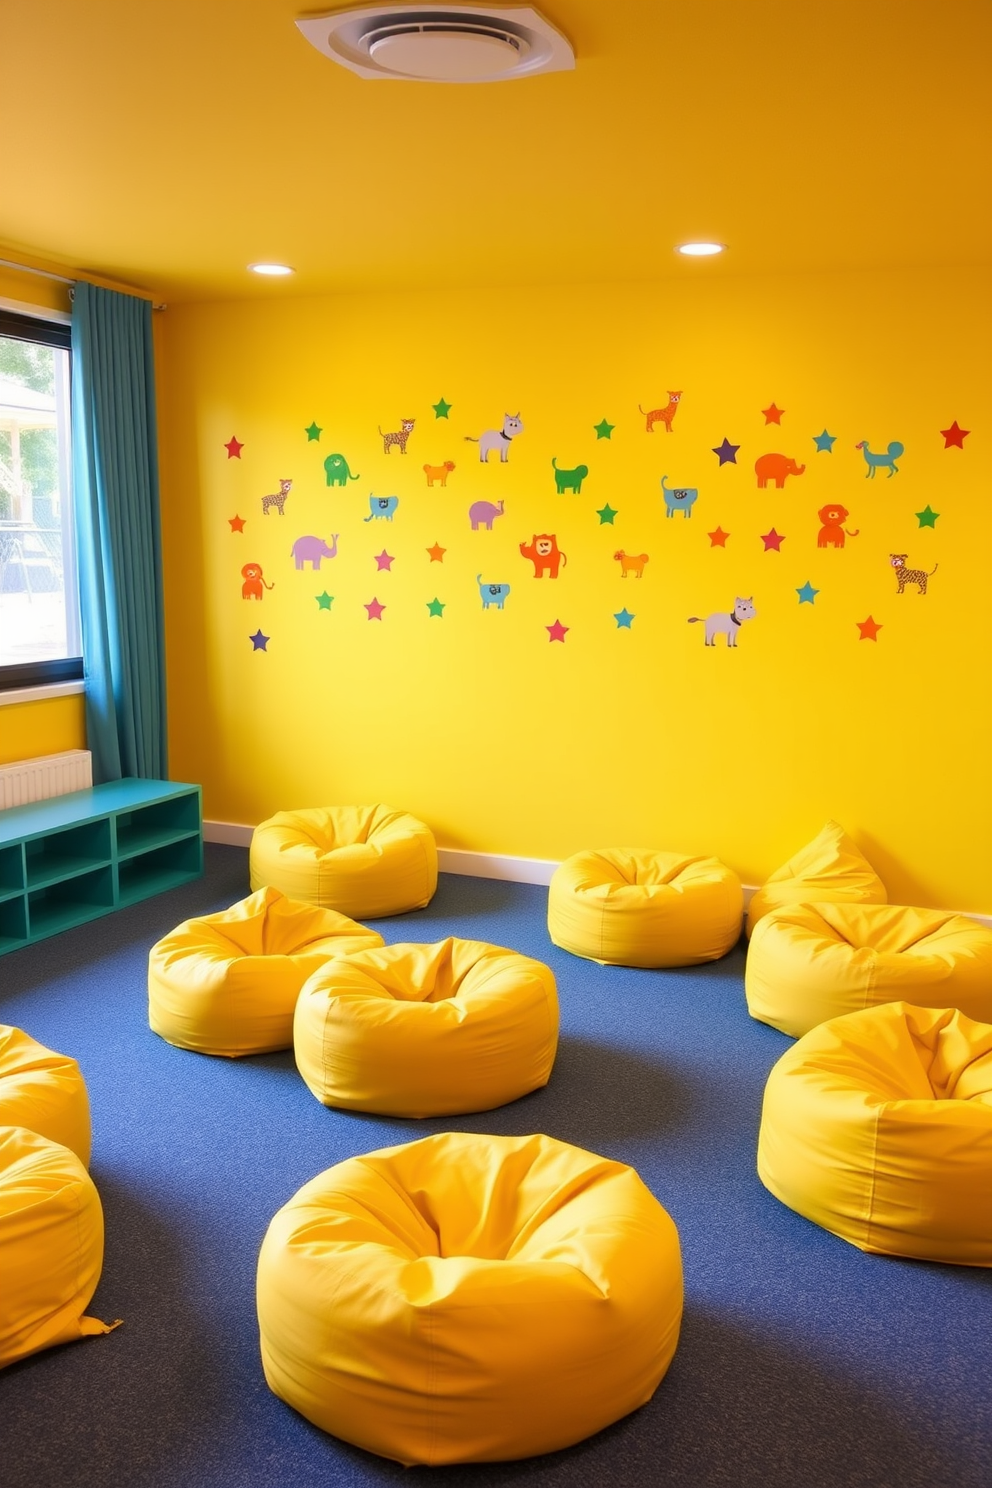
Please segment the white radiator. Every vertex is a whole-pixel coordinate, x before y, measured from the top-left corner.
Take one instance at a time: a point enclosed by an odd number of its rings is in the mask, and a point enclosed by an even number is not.
[[[0,810],[58,796],[92,787],[92,761],[90,752],[85,750],[71,750],[65,752],[11,763],[0,767]]]

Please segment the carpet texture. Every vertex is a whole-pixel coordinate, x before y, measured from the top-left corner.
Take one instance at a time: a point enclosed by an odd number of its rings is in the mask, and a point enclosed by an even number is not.
[[[103,1276],[90,1312],[126,1321],[114,1334],[37,1355],[0,1373],[0,1481],[8,1488],[280,1488],[283,1484],[367,1488],[408,1481],[406,1470],[324,1436],[270,1394],[261,1375],[253,1282],[259,1246],[271,1216],[307,1179],[347,1156],[443,1130],[550,1135],[633,1165],[672,1216],[680,1232],[687,1283],[682,1338],[669,1374],[648,1406],[573,1449],[517,1463],[416,1471],[417,1479],[456,1488],[632,1488],[985,1488],[992,1479],[992,1272],[869,1257],[784,1209],[754,1175],[761,1093],[768,1069],[792,1041],[747,1017],[743,991],[743,946],[716,964],[677,973],[603,968],[554,949],[547,936],[543,888],[444,875],[428,909],[375,924],[388,942],[464,936],[508,946],[549,963],[558,980],[563,1029],[550,1086],[497,1111],[440,1121],[387,1119],[325,1110],[296,1073],[292,1052],[231,1062],[177,1050],[158,1039],[147,1027],[146,964],[150,945],[185,917],[223,909],[249,892],[246,851],[209,845],[204,880],[0,959],[0,1020],[79,1060],[89,1088],[94,1126],[92,1173],[104,1205],[107,1239]]]

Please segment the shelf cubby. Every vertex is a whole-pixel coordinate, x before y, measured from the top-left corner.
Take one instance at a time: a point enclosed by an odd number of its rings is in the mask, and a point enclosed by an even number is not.
[[[0,900],[23,891],[25,884],[23,844],[18,843],[0,848]]]
[[[83,824],[27,841],[25,845],[26,869],[26,885],[29,890],[60,882],[79,873],[111,863],[111,833],[108,819]]]
[[[119,901],[121,905],[129,904],[176,886],[196,876],[201,870],[202,848],[200,835],[187,837],[119,861],[117,870]]]

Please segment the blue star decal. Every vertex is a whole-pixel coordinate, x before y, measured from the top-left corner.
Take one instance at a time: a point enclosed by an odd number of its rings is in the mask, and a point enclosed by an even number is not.
[[[617,623],[617,628],[625,628],[630,629],[635,615],[630,613],[624,608],[619,613],[615,613],[614,617]]]
[[[260,629],[254,634],[249,637],[253,645],[253,651],[261,650],[266,651],[268,642],[270,637],[263,634]]]
[[[808,580],[802,587],[796,590],[799,597],[799,604],[805,603],[814,604],[815,596],[821,591],[813,588]]]
[[[832,446],[837,437],[830,434],[825,429],[819,436],[812,436],[818,452],[823,452],[832,453]]]
[[[718,455],[720,467],[725,463],[732,463],[736,464],[736,455],[741,446],[731,444],[725,436],[720,446],[714,447],[712,452]]]

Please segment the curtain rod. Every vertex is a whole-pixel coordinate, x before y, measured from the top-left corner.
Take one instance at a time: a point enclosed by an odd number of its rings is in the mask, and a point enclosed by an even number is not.
[[[0,258],[0,267],[30,274],[68,285],[71,290],[80,279],[89,282],[83,275],[77,275],[73,277]],[[166,304],[152,301],[153,310],[159,311],[167,309]]]

